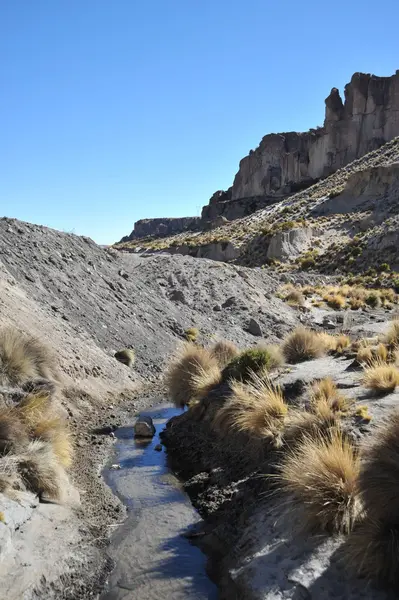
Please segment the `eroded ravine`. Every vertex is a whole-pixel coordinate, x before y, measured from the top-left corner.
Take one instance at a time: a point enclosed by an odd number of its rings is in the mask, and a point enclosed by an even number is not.
[[[205,556],[183,535],[199,518],[179,485],[178,481],[167,467],[165,451],[154,450],[159,441],[159,434],[168,419],[176,414],[176,410],[167,406],[161,406],[145,413],[152,417],[157,430],[155,437],[150,441],[139,441],[134,439],[132,427],[124,427],[117,431],[116,455],[112,461],[121,468],[110,468],[104,473],[107,483],[129,508],[128,518],[113,536],[109,552],[116,565],[109,578],[106,591],[101,595],[101,600],[159,600],[201,600],[217,598],[217,590],[205,573]]]

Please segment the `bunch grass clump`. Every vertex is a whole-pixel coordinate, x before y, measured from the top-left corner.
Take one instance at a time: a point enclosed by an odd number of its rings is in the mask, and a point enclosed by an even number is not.
[[[288,363],[294,364],[303,361],[323,356],[326,352],[326,348],[320,335],[313,331],[304,327],[298,327],[283,341],[282,348],[283,353]]]
[[[377,393],[385,394],[394,391],[399,384],[399,372],[398,368],[391,364],[387,364],[380,360],[375,359],[374,361],[364,368],[363,385],[367,388]]]
[[[173,358],[166,372],[166,385],[171,399],[175,406],[182,408],[196,400],[200,400],[214,386],[221,382],[221,372],[217,359],[211,354],[209,350],[195,344],[186,342]]]
[[[237,347],[233,342],[226,340],[221,340],[214,344],[211,349],[211,355],[216,358],[219,365],[222,369],[232,360],[240,353]]]
[[[291,501],[289,507],[290,512],[294,512],[300,528],[310,533],[348,533],[352,528],[359,514],[361,507],[358,495],[357,485],[360,467],[360,461],[356,450],[340,431],[333,431],[328,436],[304,437],[301,442],[292,449],[288,451],[282,463],[279,477],[282,489],[289,495]]]
[[[233,432],[244,433],[250,438],[270,443],[275,447],[279,446],[281,439],[281,433],[288,410],[280,387],[274,385],[269,381],[253,375],[250,381],[244,383],[240,381],[231,381],[231,396],[216,413],[213,422],[213,428],[226,435]]]
[[[336,384],[331,377],[326,377],[317,381],[316,381],[311,385],[310,392],[311,405],[316,413],[322,410],[322,406],[326,405],[331,411],[345,413],[349,410],[350,404],[348,398],[338,391]]]

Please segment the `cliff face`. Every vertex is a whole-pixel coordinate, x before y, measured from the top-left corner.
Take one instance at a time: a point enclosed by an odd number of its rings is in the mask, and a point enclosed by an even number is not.
[[[257,149],[241,160],[239,170],[235,177],[231,193],[232,200],[249,197],[264,196],[275,193],[289,193],[320,178],[328,175],[399,135],[399,71],[389,78],[359,73],[354,74],[350,83],[345,86],[345,101],[343,102],[337,89],[333,88],[325,102],[326,106],[324,127],[304,133],[292,132],[265,136]]]
[[[122,238],[119,242],[125,242],[140,238],[151,236],[163,237],[180,233],[187,231],[199,229],[201,218],[199,217],[183,217],[181,218],[163,218],[143,219],[138,221],[134,224],[134,228],[131,234]]]

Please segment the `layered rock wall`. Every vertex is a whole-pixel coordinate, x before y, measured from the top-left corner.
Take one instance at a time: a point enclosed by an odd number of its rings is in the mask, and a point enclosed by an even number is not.
[[[201,217],[184,217],[180,218],[163,218],[143,219],[138,221],[134,224],[134,228],[131,234],[122,238],[120,241],[125,242],[150,236],[163,237],[180,233],[187,231],[196,230],[200,227],[201,221]]]
[[[258,148],[242,159],[231,190],[231,200],[277,193],[288,193],[296,191],[298,185],[308,185],[320,178],[327,176],[370,151],[399,135],[399,70],[395,75],[388,77],[377,77],[369,74],[355,73],[350,83],[345,86],[345,101],[343,102],[337,89],[333,88],[325,102],[326,106],[324,126],[305,133],[293,132],[267,135],[262,140]]]

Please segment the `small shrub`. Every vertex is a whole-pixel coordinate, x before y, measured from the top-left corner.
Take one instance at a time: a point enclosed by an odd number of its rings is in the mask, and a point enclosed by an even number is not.
[[[189,342],[195,342],[197,339],[199,335],[199,331],[198,329],[193,327],[194,328],[188,328],[184,333],[185,339]]]
[[[120,362],[128,366],[129,367],[133,366],[135,361],[135,354],[134,350],[130,349],[122,349],[124,350],[117,351],[114,355],[115,358]]]
[[[250,348],[240,353],[228,363],[222,372],[222,377],[223,381],[227,381],[231,379],[242,381],[248,381],[254,373],[260,376],[266,374],[271,367],[272,362],[272,358],[267,348]]]
[[[296,446],[287,452],[283,461],[279,477],[283,490],[288,493],[291,499],[288,511],[296,513],[298,523],[301,529],[311,533],[323,532],[334,533],[347,533],[351,530],[360,511],[360,503],[357,493],[357,483],[360,467],[360,462],[356,451],[349,441],[338,431],[333,431],[327,436],[320,436],[313,438],[306,437]]]
[[[356,407],[354,415],[359,418],[362,421],[367,423],[371,421],[372,418],[368,411],[368,406],[366,405],[360,405]]]
[[[381,306],[381,301],[380,294],[376,291],[371,291],[365,299],[365,303],[369,306],[373,308],[377,308]]]
[[[323,341],[317,333],[304,327],[298,327],[285,339],[282,345],[282,350],[287,362],[294,364],[303,361],[323,356],[326,351]]]
[[[386,364],[381,361],[374,360],[373,363],[366,367],[364,371],[363,381],[363,385],[367,388],[379,393],[388,393],[393,391],[399,384],[399,371],[395,366]]]

